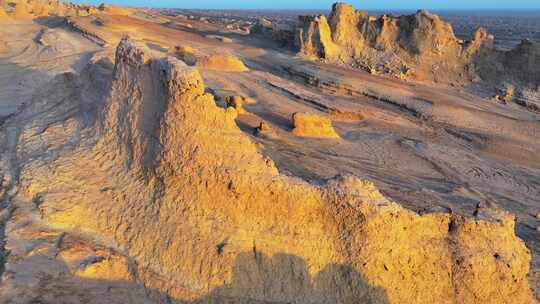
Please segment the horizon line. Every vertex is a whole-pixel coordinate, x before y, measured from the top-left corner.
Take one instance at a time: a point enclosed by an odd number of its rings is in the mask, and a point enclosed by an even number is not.
[[[531,10],[540,11],[540,7],[527,7],[505,8],[436,8],[432,7],[432,8],[426,7],[428,8],[368,8],[356,9],[359,11],[366,11],[370,10],[372,11],[395,10],[402,10],[417,11],[421,10],[444,11],[509,11],[518,11]],[[285,11],[297,11],[301,10],[308,11],[331,10],[331,8],[218,8],[190,7],[171,7],[149,6],[126,6],[129,7],[145,8],[164,9],[203,10],[234,10],[255,11],[259,10],[264,11],[274,10]]]

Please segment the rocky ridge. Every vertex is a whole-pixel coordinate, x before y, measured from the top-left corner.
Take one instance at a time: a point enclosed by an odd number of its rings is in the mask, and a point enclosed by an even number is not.
[[[418,215],[386,199],[371,183],[351,176],[337,177],[318,187],[298,179],[281,175],[270,159],[266,158],[235,123],[236,110],[217,107],[213,95],[207,94],[199,71],[174,58],[154,58],[146,48],[124,38],[117,47],[114,69],[107,71],[106,59],[97,60],[80,75],[66,74],[55,80],[64,87],[48,86],[48,92],[5,122],[0,129],[2,181],[2,202],[10,206],[2,216],[6,254],[1,289],[2,302],[31,300],[82,301],[79,284],[91,284],[92,301],[123,303],[109,290],[117,290],[121,295],[132,287],[135,303],[150,296],[152,302],[209,303],[220,301],[239,303],[293,302],[298,303],[349,303],[357,301],[379,303],[535,303],[527,278],[531,254],[514,233],[514,217],[488,203],[479,205],[474,219],[443,213]],[[39,246],[28,247],[23,241],[41,234]],[[70,91],[70,98],[58,103],[54,96]]]
[[[351,5],[343,3],[335,3],[328,18],[324,16],[300,16],[296,37],[296,44],[300,54],[312,58],[321,58],[331,62],[337,62],[360,67],[374,73],[384,73],[407,79],[428,80],[444,83],[463,85],[479,79],[487,83],[498,85],[510,83],[520,87],[537,89],[540,84],[539,60],[540,52],[540,44],[526,41],[510,52],[499,50],[493,47],[493,36],[489,35],[484,28],[479,28],[468,41],[461,41],[455,37],[452,26],[434,14],[421,10],[412,15],[395,16],[387,15],[376,17],[369,16],[367,12],[358,11]]]
[[[21,21],[28,21],[36,18],[53,16],[60,17],[86,16],[95,15],[99,13],[105,13],[113,15],[128,15],[133,11],[132,9],[102,4],[98,7],[93,6],[86,4],[76,4],[69,2],[54,0],[10,0],[8,1],[0,1],[0,18],[2,15],[1,11],[5,11],[11,19]]]

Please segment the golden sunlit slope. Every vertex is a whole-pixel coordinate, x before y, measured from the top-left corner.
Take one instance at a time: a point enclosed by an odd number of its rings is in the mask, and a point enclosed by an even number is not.
[[[372,183],[350,176],[335,177],[320,187],[279,173],[272,160],[262,155],[257,145],[237,127],[237,110],[217,107],[213,95],[207,93],[199,71],[172,57],[157,58],[145,47],[124,38],[117,47],[113,69],[106,57],[97,57],[80,75],[62,74],[33,103],[6,121],[1,129],[3,185],[11,216],[7,222],[6,247],[11,253],[6,260],[1,296],[7,303],[31,294],[43,300],[55,293],[58,302],[84,302],[85,294],[56,292],[50,282],[60,282],[68,276],[89,284],[98,282],[111,288],[98,289],[91,299],[120,303],[121,299],[111,299],[115,289],[122,293],[130,286],[144,286],[153,302],[204,303],[358,303],[535,303],[527,278],[531,256],[524,243],[514,235],[514,217],[486,202],[478,206],[475,217],[468,218],[446,213],[418,214],[403,208],[383,196]],[[42,246],[26,251],[23,239],[40,238]],[[89,239],[84,245],[64,242],[76,236]],[[63,236],[47,241],[54,231],[62,231]],[[55,268],[60,259],[67,265],[63,272]],[[63,287],[76,289],[77,284],[57,284]],[[59,102],[56,94],[71,94]],[[41,266],[35,273],[30,266]]]

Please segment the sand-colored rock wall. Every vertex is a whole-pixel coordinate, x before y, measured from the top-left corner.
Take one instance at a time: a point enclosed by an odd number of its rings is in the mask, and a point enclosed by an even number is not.
[[[329,17],[329,22],[332,40],[341,47],[348,56],[360,56],[368,35],[369,27],[369,17],[366,12],[357,11],[352,5],[341,3],[336,3],[333,7],[332,11]]]
[[[167,295],[171,301],[206,303],[267,303],[271,302],[322,303],[535,303],[526,278],[531,256],[523,242],[514,235],[514,217],[491,206],[479,206],[477,219],[441,213],[422,215],[406,210],[385,198],[372,183],[350,176],[334,178],[321,187],[280,174],[270,159],[264,157],[256,146],[236,125],[236,110],[217,107],[213,95],[207,94],[199,71],[173,58],[151,58],[149,50],[123,39],[117,49],[112,82],[104,86],[109,92],[94,113],[86,111],[83,115],[95,118],[95,125],[85,126],[74,117],[41,130],[39,120],[16,130],[15,120],[32,118],[31,112],[23,112],[5,123],[9,131],[18,133],[15,159],[22,160],[16,192],[12,199],[20,208],[51,228],[82,233],[107,244],[127,257],[130,267],[114,264],[121,258],[110,258],[94,262],[89,270],[76,272],[77,276],[99,280],[134,280],[147,288]],[[39,156],[43,144],[48,151],[60,151],[53,157]],[[81,141],[72,146],[75,137]]]
[[[383,51],[387,50],[398,51],[405,53],[412,57],[420,57],[439,56],[447,59],[451,56],[460,57],[461,48],[450,24],[441,20],[438,16],[425,11],[419,11],[415,14],[396,17],[385,15],[378,18],[372,18],[365,12],[358,11],[351,5],[343,3],[336,3],[333,7],[328,20],[330,32],[328,33],[331,37],[330,41],[337,45],[343,54],[342,60],[346,60],[351,58],[362,59],[367,48],[374,48]],[[322,16],[310,18],[300,17],[300,28],[308,26],[315,20],[319,20]],[[302,44],[299,50],[302,54]]]
[[[412,15],[371,17],[365,12],[358,11],[351,5],[343,3],[335,3],[327,20],[325,16],[300,17],[297,32],[297,48],[300,54],[309,58],[320,58],[333,62],[338,62],[360,67],[375,74],[388,73],[397,77],[456,84],[464,84],[479,77],[486,82],[494,84],[509,82],[536,89],[540,83],[538,71],[540,65],[537,56],[538,43],[525,42],[512,51],[498,51],[493,46],[493,38],[483,29],[478,29],[472,36],[469,41],[463,42],[457,39],[451,25],[434,14],[421,10]]]
[[[311,58],[325,58],[331,60],[339,58],[340,51],[334,44],[332,41],[330,28],[326,17],[322,16],[313,17],[311,16],[301,16],[302,24],[297,30],[297,35],[296,42],[302,54]]]

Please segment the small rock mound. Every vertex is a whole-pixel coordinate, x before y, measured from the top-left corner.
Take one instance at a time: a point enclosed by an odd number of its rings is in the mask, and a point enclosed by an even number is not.
[[[243,109],[244,99],[242,96],[229,96],[224,98],[227,104],[227,107],[231,107],[235,109],[236,110],[238,114],[245,114],[246,112],[244,108]]]
[[[115,15],[129,15],[132,11],[129,9],[123,7],[105,4],[103,2],[98,8],[99,11],[104,12],[108,14]]]
[[[94,19],[92,23],[98,26],[104,26],[106,25],[106,21],[103,19],[99,17],[98,17]]]
[[[509,103],[513,101],[515,96],[515,90],[514,86],[510,85],[508,85],[501,89],[500,90],[500,94],[496,96],[495,97],[496,100],[504,104]]]
[[[303,137],[324,138],[339,138],[339,136],[333,128],[331,120],[325,117],[319,116],[314,114],[300,113],[294,113],[293,116],[294,129],[291,131],[294,135]]]
[[[186,46],[175,46],[172,51],[173,54],[179,59],[183,61],[188,65],[193,66],[197,63],[197,59],[195,51],[192,47]]]
[[[221,36],[215,35],[207,35],[206,38],[213,39],[220,41],[224,43],[233,43],[234,41],[233,39]]]
[[[259,126],[254,129],[254,135],[260,137],[272,137],[276,134],[275,133],[273,129],[270,125],[270,124],[265,121],[261,121],[259,125]]]
[[[203,57],[198,60],[196,65],[201,68],[211,70],[230,72],[245,72],[249,70],[242,61],[238,58],[232,55],[227,55],[217,54]]]

